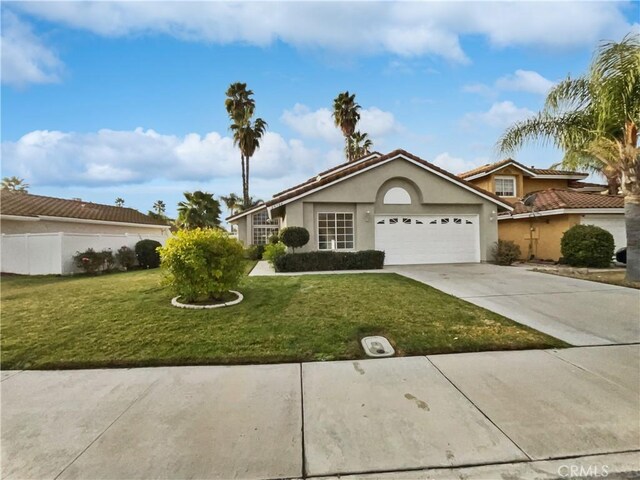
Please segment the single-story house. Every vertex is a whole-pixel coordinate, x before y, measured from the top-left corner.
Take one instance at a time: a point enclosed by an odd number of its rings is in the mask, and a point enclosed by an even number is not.
[[[385,155],[375,152],[353,162],[342,164],[321,173],[300,184],[276,194],[270,200],[245,211],[233,215],[227,219],[237,232],[239,240],[246,245],[265,243],[272,234],[280,228],[291,226],[304,226],[310,232],[310,242],[299,251],[325,250],[352,251],[375,249],[385,251],[385,264],[416,264],[482,262],[490,260],[490,249],[498,237],[497,214],[511,211],[513,207],[509,202],[403,150],[396,150]]]
[[[34,274],[60,274],[73,273],[75,269],[72,258],[75,253],[90,248],[96,250],[111,249],[114,253],[122,246],[133,247],[140,239],[153,239],[163,243],[170,235],[170,226],[131,208],[97,204],[76,199],[72,200],[0,190],[0,231],[2,235],[1,264],[1,271],[7,273]]]
[[[595,225],[609,231],[613,236],[616,250],[626,246],[626,232],[624,214],[624,198],[621,196],[561,189],[549,189],[538,192],[530,193],[521,201],[516,203],[513,211],[498,216],[499,239],[513,241],[520,246],[522,258],[527,259],[533,258],[556,261],[561,258],[561,238],[565,231],[577,224]]]

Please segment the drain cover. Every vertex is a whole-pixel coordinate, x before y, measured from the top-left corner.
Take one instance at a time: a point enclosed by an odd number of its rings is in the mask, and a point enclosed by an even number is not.
[[[385,337],[379,336],[368,336],[370,337],[365,337],[360,341],[363,347],[366,354],[371,357],[386,357],[394,355],[395,352],[389,341]]]

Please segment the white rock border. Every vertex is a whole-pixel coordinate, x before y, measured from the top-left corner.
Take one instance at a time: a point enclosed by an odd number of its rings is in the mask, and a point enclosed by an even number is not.
[[[238,304],[243,301],[244,297],[241,293],[237,291],[229,290],[229,292],[235,294],[238,298],[234,300],[228,302],[212,305],[202,305],[188,304],[182,303],[178,301],[179,296],[172,298],[171,303],[174,307],[189,309],[208,309],[221,308],[231,306]]]

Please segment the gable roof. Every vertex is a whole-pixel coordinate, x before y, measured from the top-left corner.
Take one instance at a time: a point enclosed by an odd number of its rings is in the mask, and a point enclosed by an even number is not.
[[[529,200],[530,205],[526,205],[522,202],[518,202],[514,204],[514,209],[510,215],[519,215],[558,210],[562,210],[557,214],[566,213],[571,213],[563,210],[595,209],[624,209],[624,197],[615,195],[606,195],[594,192],[583,192],[566,189],[548,189],[528,194],[524,201]],[[508,219],[509,215],[502,215]]]
[[[551,169],[541,169],[533,167],[528,167],[510,158],[501,161],[484,165],[460,174],[458,176],[465,179],[470,180],[483,177],[501,169],[507,166],[513,166],[534,177],[542,178],[567,177],[571,179],[582,179],[588,177],[587,173],[571,171]]]
[[[384,164],[395,159],[402,158],[449,181],[509,210],[513,208],[511,204],[498,196],[466,181],[449,172],[402,149],[398,149],[382,156],[376,152],[355,162],[345,163],[324,172],[302,183],[274,195],[272,199],[265,202],[264,207],[271,209],[285,204],[355,175]],[[232,221],[252,212],[246,211],[226,218]]]
[[[38,195],[4,190],[0,190],[0,215],[5,215],[36,218],[43,217],[54,217],[94,221],[128,223],[146,225],[154,225],[168,227],[166,223],[160,221],[131,208],[114,206]]]

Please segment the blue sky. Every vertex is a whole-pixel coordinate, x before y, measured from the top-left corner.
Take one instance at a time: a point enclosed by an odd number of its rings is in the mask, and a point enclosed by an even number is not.
[[[230,141],[223,94],[230,82],[245,81],[255,93],[258,114],[268,122],[270,131],[252,162],[251,194],[263,198],[342,161],[342,137],[329,118],[332,99],[344,89],[355,93],[363,109],[360,128],[370,134],[378,151],[403,148],[456,173],[499,159],[493,147],[504,127],[539,110],[549,87],[561,77],[585,72],[595,46],[603,39],[617,40],[639,26],[639,2],[525,3],[454,2],[450,3],[350,2],[225,3],[221,2],[45,2],[2,2],[2,174],[24,177],[34,193],[112,204],[117,195],[125,199],[127,205],[146,212],[158,198],[166,202],[171,215],[184,190],[204,189],[219,195],[241,190],[239,154]],[[559,151],[532,145],[514,156],[526,164],[546,167],[562,158]]]

